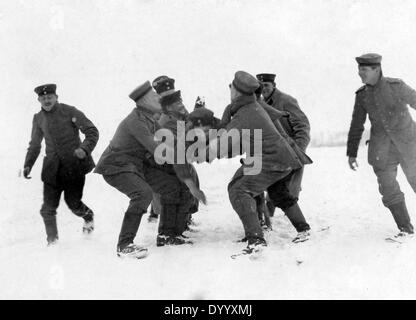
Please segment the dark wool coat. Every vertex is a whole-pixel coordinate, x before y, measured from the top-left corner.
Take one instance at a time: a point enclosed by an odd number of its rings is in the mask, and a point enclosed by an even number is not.
[[[281,122],[283,127],[288,134],[296,143],[303,151],[305,151],[310,141],[310,127],[309,120],[299,106],[297,100],[289,95],[282,92],[275,88],[274,91],[265,101],[267,104],[280,111],[284,111],[289,113],[291,117],[283,118]]]
[[[368,160],[369,164],[382,169],[387,163],[390,146],[393,143],[396,147],[402,159],[406,161],[416,161],[416,125],[411,117],[407,104],[416,109],[416,91],[407,85],[400,79],[381,77],[379,81],[374,86],[368,85],[363,86],[356,92],[356,96],[352,119],[348,136],[347,149],[347,156],[356,157],[359,145],[364,129],[364,124],[368,114],[371,124],[371,131],[368,152]]]
[[[57,102],[51,111],[42,110],[33,116],[33,121],[31,139],[25,160],[24,167],[32,168],[40,152],[42,139],[45,138],[46,154],[43,162],[42,175],[42,181],[51,184],[56,184],[57,173],[60,169],[60,175],[68,179],[77,178],[90,172],[94,167],[94,162],[91,155],[98,141],[99,133],[97,129],[91,121],[79,110],[72,106]],[[86,153],[87,157],[81,160],[74,155],[74,150],[81,147]],[[79,130],[85,135],[84,142],[80,141]]]

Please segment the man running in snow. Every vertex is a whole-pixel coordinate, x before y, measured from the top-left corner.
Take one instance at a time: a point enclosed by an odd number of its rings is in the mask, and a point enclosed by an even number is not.
[[[348,137],[347,148],[348,163],[351,169],[355,171],[358,166],[356,158],[366,119],[368,114],[371,124],[371,132],[368,151],[368,161],[376,174],[383,203],[391,212],[400,232],[395,237],[401,237],[406,236],[414,232],[407,209],[404,196],[396,179],[398,166],[401,166],[406,177],[412,188],[416,193],[416,124],[412,119],[407,104],[416,110],[416,91],[411,88],[400,79],[384,77],[381,68],[381,54],[369,53],[356,58],[358,65],[358,73],[364,85],[356,91],[355,103]]]
[[[45,138],[46,155],[44,159],[41,177],[44,184],[43,189],[43,204],[40,212],[45,225],[48,246],[54,244],[58,241],[58,231],[56,217],[61,195],[63,192],[65,201],[72,212],[84,220],[83,233],[90,234],[94,228],[94,212],[81,201],[85,180],[85,175],[91,171],[95,165],[91,155],[97,143],[99,136],[99,132],[92,122],[77,108],[59,102],[55,84],[47,84],[36,87],[34,90],[41,105],[41,111],[34,115],[33,119],[31,139],[25,160],[23,174],[26,179],[30,179],[29,175],[41,149],[41,141]],[[82,143],[79,136],[79,130],[86,136]]]

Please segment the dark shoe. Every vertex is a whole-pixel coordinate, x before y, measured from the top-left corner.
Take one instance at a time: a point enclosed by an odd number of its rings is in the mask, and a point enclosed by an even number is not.
[[[413,232],[411,233],[403,231],[400,231],[399,233],[394,236],[394,238],[402,238],[413,237],[414,233]]]
[[[90,234],[93,232],[94,228],[94,214],[89,208],[85,216],[83,217],[84,221],[83,230],[82,230],[84,234]]]
[[[150,212],[150,213],[148,217],[148,222],[157,222],[158,220],[158,218],[159,216],[153,212]]]
[[[193,244],[193,242],[189,240],[187,240],[181,236],[172,236],[160,234],[157,236],[157,240],[156,244],[158,247],[168,245],[178,245],[189,244]]]
[[[53,246],[55,246],[58,242],[58,238],[51,238],[49,239],[48,237],[47,241],[47,245],[48,247]]]
[[[47,241],[48,245],[54,243],[58,240],[58,232],[57,225],[56,216],[51,216],[53,217],[48,217],[45,219],[44,217],[45,231],[46,229]]]
[[[248,238],[246,237],[243,238],[236,241],[239,242],[247,242],[248,240]]]
[[[402,232],[409,234],[413,234],[414,232],[413,226],[412,226],[405,202],[404,201],[390,206],[389,208],[397,225],[398,229]]]
[[[248,244],[244,251],[249,254],[254,253],[260,253],[266,246],[267,248],[267,243],[264,238],[254,237],[248,237]]]
[[[120,248],[117,249],[117,256],[121,258],[133,258],[138,259],[145,258],[148,254],[148,249],[131,243],[122,249]]]
[[[310,239],[310,232],[307,230],[305,231],[298,232],[297,236],[292,240],[292,242],[297,243],[304,242]]]

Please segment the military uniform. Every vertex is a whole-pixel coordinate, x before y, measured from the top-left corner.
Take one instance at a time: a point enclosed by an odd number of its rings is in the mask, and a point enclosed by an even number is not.
[[[153,81],[152,86],[161,97],[160,101],[162,108],[162,112],[158,122],[161,127],[170,130],[177,139],[177,127],[178,121],[186,122],[190,114],[182,102],[181,91],[175,91],[174,84],[175,80],[166,76],[160,76]],[[175,175],[183,182],[188,179],[193,181],[197,188],[199,188],[199,180],[197,172],[194,166],[188,163],[182,164],[178,164],[166,165],[166,167],[172,168]],[[178,225],[178,230],[182,229],[181,235],[188,226],[192,214],[197,212],[199,208],[199,200],[193,197],[188,200],[192,202],[189,212],[181,212],[177,220]]]
[[[81,201],[85,182],[85,175],[95,167],[91,154],[97,143],[99,136],[98,130],[90,120],[79,110],[72,106],[57,102],[50,111],[40,110],[33,118],[31,139],[24,164],[24,168],[32,168],[41,150],[41,142],[45,138],[46,154],[43,160],[43,164],[41,176],[44,183],[43,194],[43,204],[40,212],[45,224],[48,243],[55,241],[58,237],[58,231],[56,223],[56,210],[59,205],[61,195],[63,191],[65,201],[72,212],[76,215],[90,221],[92,220],[92,211]],[[39,95],[51,93],[55,94],[56,85],[39,86],[35,90]],[[74,151],[78,148],[82,148],[87,156],[83,159],[76,158]],[[86,136],[82,143],[79,136],[79,130]],[[46,90],[39,92],[41,88]]]
[[[308,119],[304,113],[300,108],[296,99],[287,94],[282,92],[275,88],[270,96],[265,98],[265,102],[277,110],[287,112],[288,116],[279,118],[282,125],[288,136],[294,140],[297,145],[305,152],[310,140],[310,125]],[[278,198],[280,198],[279,202],[276,201],[277,206],[283,210],[290,207],[290,206],[298,201],[299,194],[301,190],[301,185],[303,174],[303,168],[294,173],[288,179],[290,180],[285,183],[286,187],[282,187],[282,191],[286,190],[290,191],[290,197],[288,197],[283,194]],[[259,81],[266,82],[274,82],[275,75],[269,74],[259,74],[257,77]],[[287,201],[283,201],[286,197]]]
[[[383,204],[391,210],[400,230],[413,230],[404,203],[404,196],[396,179],[398,165],[400,164],[406,177],[412,188],[416,193],[416,125],[409,112],[407,104],[416,109],[416,91],[411,88],[399,79],[381,76],[375,85],[366,84],[356,91],[355,103],[347,143],[347,156],[356,158],[360,141],[364,130],[364,124],[368,114],[371,124],[371,132],[368,150],[368,163],[372,165],[378,181]],[[365,65],[380,64],[381,56],[374,54],[369,54],[356,58],[358,63]],[[397,213],[404,210],[403,214]]]
[[[245,175],[243,170],[249,167],[244,165],[238,169],[228,186],[228,190],[230,201],[234,209],[238,214],[244,226],[245,234],[249,244],[255,242],[259,239],[264,242],[263,233],[257,214],[255,197],[265,191],[276,182],[286,177],[293,170],[301,168],[303,164],[301,160],[283,137],[278,132],[267,113],[257,102],[253,93],[258,86],[257,80],[253,77],[244,72],[238,71],[233,82],[234,87],[244,94],[233,100],[230,108],[230,112],[232,116],[231,120],[226,126],[227,131],[234,129],[238,130],[241,136],[242,129],[250,129],[250,141],[251,151],[253,151],[254,140],[253,129],[262,129],[262,151],[261,155],[253,155],[261,159],[262,167],[260,173],[253,175]],[[231,154],[231,156],[235,156],[239,154]],[[232,150],[231,145],[228,150]]]
[[[95,172],[103,175],[105,181],[130,198],[130,204],[124,216],[117,247],[120,251],[132,244],[138,230],[142,216],[146,211],[152,200],[152,192],[160,194],[163,207],[159,224],[159,234],[165,236],[177,236],[177,212],[183,212],[189,210],[189,192],[184,184],[175,176],[166,171],[166,168],[155,163],[153,155],[158,144],[154,139],[154,134],[160,127],[155,119],[154,114],[147,109],[138,105],[119,125],[113,138],[98,162]],[[136,102],[152,89],[150,83],[149,82],[137,88],[130,96]]]

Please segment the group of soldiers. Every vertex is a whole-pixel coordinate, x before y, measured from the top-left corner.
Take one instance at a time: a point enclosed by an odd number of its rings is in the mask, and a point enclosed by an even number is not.
[[[246,245],[242,252],[246,254],[260,251],[267,245],[263,230],[269,226],[268,219],[277,207],[283,211],[297,231],[294,243],[309,240],[310,227],[298,203],[304,166],[313,162],[305,153],[310,140],[310,123],[294,98],[276,89],[275,74],[263,73],[255,77],[245,71],[237,71],[230,85],[230,104],[225,108],[221,119],[217,118],[198,96],[193,112],[189,112],[183,103],[180,90],[175,90],[175,80],[167,76],[157,77],[151,84],[148,80],[128,95],[135,103],[133,110],[119,125],[110,143],[95,166],[91,154],[97,143],[99,135],[96,127],[83,113],[74,107],[59,102],[54,83],[34,88],[42,108],[33,118],[32,135],[23,170],[24,177],[28,178],[41,149],[41,141],[45,137],[46,151],[42,171],[44,187],[41,214],[45,225],[48,245],[55,244],[58,239],[56,212],[62,191],[69,209],[84,220],[83,232],[89,235],[94,229],[94,212],[81,201],[86,175],[95,167],[95,173],[101,174],[106,182],[131,200],[124,216],[117,244],[117,255],[121,257],[144,258],[148,253],[147,248],[134,243],[143,216],[151,204],[153,214],[158,213],[159,222],[156,246],[192,244],[185,232],[201,202],[206,204],[206,195],[200,188],[197,172],[192,163],[201,160],[200,154],[188,157],[186,162],[166,163],[156,151],[161,142],[155,138],[156,132],[162,128],[170,130],[175,138],[173,150],[182,138],[177,130],[179,122],[184,123],[187,131],[198,128],[208,137],[204,150],[204,161],[211,162],[216,158],[230,158],[254,151],[235,148],[235,141],[223,138],[233,130],[243,135],[243,130],[249,130],[249,145],[261,143],[260,154],[249,154],[261,159],[261,170],[255,174],[245,174],[251,167],[244,159],[228,185],[229,201],[243,224]],[[416,126],[409,114],[407,104],[416,108],[416,92],[398,79],[384,78],[381,69],[381,55],[367,54],[356,58],[360,77],[365,85],[358,90],[347,145],[347,154],[350,167],[355,170],[357,166],[356,155],[363,131],[367,113],[372,124],[369,145],[369,161],[377,175],[383,202],[391,211],[400,231],[398,237],[414,234],[402,193],[396,180],[397,166],[401,165],[411,185],[416,193]],[[263,133],[260,140],[253,135],[257,128]],[[209,135],[210,129],[220,129],[215,136]],[[226,149],[219,146],[222,141],[228,141]],[[85,135],[84,141],[80,141],[79,130]]]

